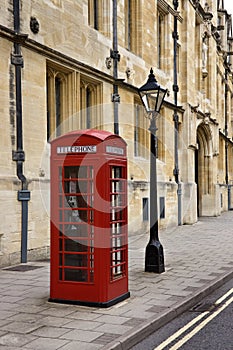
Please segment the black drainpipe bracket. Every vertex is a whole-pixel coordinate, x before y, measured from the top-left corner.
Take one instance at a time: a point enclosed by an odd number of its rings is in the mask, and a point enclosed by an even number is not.
[[[28,38],[28,34],[15,33],[14,38],[14,43],[19,44],[23,44]]]
[[[18,193],[18,201],[29,201],[30,199],[30,191],[28,190],[19,190]]]
[[[16,151],[12,151],[12,160],[15,161],[25,161],[25,152],[22,150],[18,150]]]
[[[110,49],[110,56],[112,59],[116,59],[119,63],[120,61],[120,56],[119,51]]]
[[[24,66],[23,56],[21,54],[17,54],[13,53],[11,55],[11,64],[16,65],[14,66],[19,66],[23,68]]]

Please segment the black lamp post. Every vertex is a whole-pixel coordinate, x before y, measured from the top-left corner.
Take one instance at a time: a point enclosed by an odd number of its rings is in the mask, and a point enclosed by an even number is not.
[[[151,134],[150,147],[150,217],[150,238],[149,242],[146,247],[145,266],[145,272],[151,272],[160,273],[165,272],[163,247],[159,240],[158,231],[158,216],[157,193],[157,179],[156,158],[157,156],[156,119],[159,114],[162,105],[166,94],[168,90],[163,88],[157,83],[152,68],[151,68],[147,83],[141,87],[140,87],[138,91],[141,98],[143,104],[150,118],[150,125],[149,130]]]

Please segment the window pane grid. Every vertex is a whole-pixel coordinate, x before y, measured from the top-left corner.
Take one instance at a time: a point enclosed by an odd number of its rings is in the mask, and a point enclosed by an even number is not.
[[[110,253],[110,257],[111,261],[110,268],[111,273],[110,274],[112,281],[116,279],[124,277],[126,273],[126,233],[125,229],[126,219],[126,182],[123,178],[124,167],[113,166],[111,167],[110,190],[111,188],[110,197],[110,247],[111,245]]]
[[[94,228],[93,224],[94,214],[92,207],[93,199],[93,166],[68,166],[59,169],[59,190],[59,200],[59,227],[60,231],[59,240],[59,279],[63,281],[69,281],[90,283],[94,283]]]

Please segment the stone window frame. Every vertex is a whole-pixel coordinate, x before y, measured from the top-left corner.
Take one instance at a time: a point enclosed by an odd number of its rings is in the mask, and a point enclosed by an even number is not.
[[[125,28],[125,45],[126,49],[140,56],[142,55],[142,5],[140,0],[125,0],[124,3]]]
[[[197,129],[197,140],[199,156],[198,173],[198,184],[200,193],[204,195],[208,194],[212,194],[214,189],[213,186],[213,156],[212,158],[213,150],[213,145],[211,135],[211,131],[210,126],[202,122]],[[224,164],[223,167],[224,170]]]
[[[166,49],[167,41],[166,37],[167,29],[167,20],[169,12],[162,7],[158,1],[157,10],[157,65],[158,69],[163,70],[165,70],[166,67],[165,62],[167,58],[166,53]]]
[[[103,82],[93,78],[79,71],[74,70],[52,62],[48,61],[46,70],[47,80],[47,139],[48,141],[65,133],[72,130],[77,129],[95,128],[100,129],[102,128],[103,118],[102,106],[103,98]],[[56,79],[59,79],[60,85],[60,101],[56,102]],[[58,116],[56,113],[57,103],[58,103],[60,112],[58,122]]]
[[[147,197],[143,197],[142,200],[142,216],[143,222],[145,222],[149,221],[149,198]]]
[[[96,0],[88,0],[88,24],[93,28],[97,30],[99,30],[101,21],[101,7],[97,5],[101,5],[101,0],[100,1]]]
[[[65,132],[66,132],[65,122],[68,118],[69,114],[69,106],[70,100],[68,96],[69,87],[71,83],[71,79],[72,71],[64,67],[53,64],[48,63],[47,66],[47,140],[49,140],[59,136]],[[60,83],[59,100],[57,102],[56,83],[59,79]],[[59,119],[58,121],[57,109],[57,105],[59,102]]]
[[[141,103],[139,99],[135,97],[134,104],[134,156],[142,158],[147,159],[149,158],[150,140],[150,136],[149,129],[148,131],[150,121],[149,120],[145,114],[144,108]]]
[[[88,0],[88,25],[94,29],[109,37],[111,36],[111,2],[108,0]]]
[[[222,183],[224,182],[223,178],[224,180],[225,172],[224,174],[225,166],[225,142],[224,138],[220,135],[219,140],[219,149],[218,166],[218,176],[219,174],[222,178],[220,180],[221,184]]]
[[[157,63],[158,69],[162,69],[163,67],[162,63],[162,59],[164,56],[164,38],[163,27],[163,23],[164,15],[159,12],[161,11],[158,11],[157,16]]]
[[[102,114],[102,100],[103,102],[102,93],[102,82],[92,78],[84,74],[80,73],[78,77],[79,79],[79,94],[78,98],[80,102],[80,106],[79,107],[80,111],[79,125],[80,129],[93,128],[101,129],[103,121]]]
[[[156,137],[157,135],[157,157],[160,161],[165,162],[165,141],[166,143],[165,136],[166,123],[165,114],[165,109],[166,108],[162,107],[156,121],[157,132]]]

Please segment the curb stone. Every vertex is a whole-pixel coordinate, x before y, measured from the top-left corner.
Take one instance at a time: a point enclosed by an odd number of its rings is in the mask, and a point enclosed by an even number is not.
[[[131,331],[120,337],[116,340],[110,343],[102,349],[105,350],[129,350],[138,343],[163,326],[192,307],[215,290],[219,288],[233,277],[233,270],[214,280],[207,286],[203,287],[202,289],[195,293],[190,297],[179,303],[169,310],[162,313],[156,317],[147,322],[143,322],[140,326],[135,327],[134,331]]]

